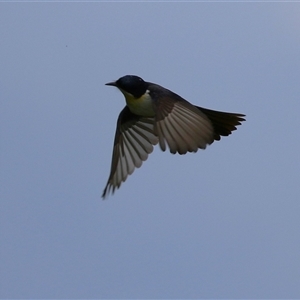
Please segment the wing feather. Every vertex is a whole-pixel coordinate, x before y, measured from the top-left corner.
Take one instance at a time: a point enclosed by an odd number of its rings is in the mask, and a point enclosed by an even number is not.
[[[205,149],[206,145],[212,142],[213,138],[213,127],[210,120],[200,111],[196,107],[184,100],[180,101],[174,101],[174,97],[171,98],[166,96],[156,102],[156,116],[155,131],[157,131],[160,143],[160,146],[163,151],[165,150],[165,142],[166,140],[171,153],[176,154],[174,153],[184,154],[188,152],[197,152],[198,148]]]
[[[101,197],[105,198],[109,192],[114,193],[115,189],[119,188],[122,183],[127,179],[128,175],[132,174],[135,168],[139,168],[153,150],[153,145],[158,144],[158,138],[154,132],[154,118],[148,117],[141,117],[131,113],[127,105],[120,114],[118,119],[113,150],[111,169],[109,177],[105,188]]]

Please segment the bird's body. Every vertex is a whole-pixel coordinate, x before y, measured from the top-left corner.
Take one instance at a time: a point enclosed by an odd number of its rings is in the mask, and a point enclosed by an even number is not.
[[[119,115],[115,137],[111,169],[108,181],[102,196],[104,198],[111,189],[113,193],[126,179],[127,176],[133,173],[135,167],[140,167],[153,150],[153,146],[159,143],[161,149],[165,152],[167,144],[171,153],[184,154],[188,152],[197,152],[198,149],[204,149],[215,140],[220,140],[221,136],[228,136],[241,122],[245,120],[243,114],[221,112],[207,109],[195,106],[173,92],[161,86],[150,82],[146,82],[139,77],[132,75],[127,75],[119,79],[115,82],[108,83],[107,85],[116,86],[123,93],[126,100],[126,105]]]

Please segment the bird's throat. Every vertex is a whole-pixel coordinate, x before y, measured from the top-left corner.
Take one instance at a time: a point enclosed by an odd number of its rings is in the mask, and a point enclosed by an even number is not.
[[[147,92],[139,98],[135,98],[135,97],[129,94],[124,94],[126,101],[127,105],[132,113],[133,113],[140,116],[149,117],[153,117],[155,114],[151,97]]]

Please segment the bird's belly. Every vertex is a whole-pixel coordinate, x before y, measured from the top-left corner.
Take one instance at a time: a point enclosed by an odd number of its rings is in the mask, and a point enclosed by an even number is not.
[[[144,94],[144,95],[137,99],[135,98],[128,98],[126,99],[127,105],[132,113],[133,113],[140,116],[149,117],[153,117],[155,114],[153,107],[152,100],[148,93]]]

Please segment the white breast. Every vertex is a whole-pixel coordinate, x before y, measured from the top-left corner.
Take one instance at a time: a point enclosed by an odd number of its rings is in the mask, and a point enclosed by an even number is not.
[[[138,99],[131,97],[129,97],[125,95],[126,101],[129,108],[133,113],[142,116],[149,117],[153,117],[155,114],[153,107],[152,100],[149,94],[149,93],[148,89],[145,94],[139,98]]]

